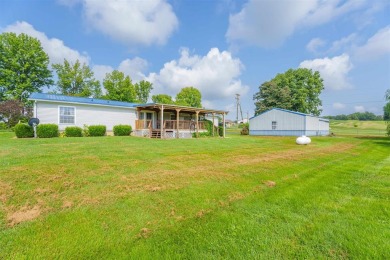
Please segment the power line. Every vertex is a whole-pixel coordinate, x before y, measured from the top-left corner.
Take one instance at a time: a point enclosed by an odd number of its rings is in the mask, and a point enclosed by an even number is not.
[[[341,102],[339,103],[346,104],[355,104],[370,103],[386,103],[386,101],[356,101],[354,102],[349,102],[343,103],[345,102]],[[322,104],[325,105],[332,105],[335,103],[324,103],[326,104]]]

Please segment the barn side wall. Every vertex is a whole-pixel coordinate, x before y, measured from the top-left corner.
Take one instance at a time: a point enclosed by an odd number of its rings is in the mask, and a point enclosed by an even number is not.
[[[277,110],[271,110],[251,119],[250,120],[249,134],[252,135],[281,136],[299,136],[305,133],[304,129],[305,123],[305,117],[302,115],[291,113],[287,113],[283,111]],[[272,123],[274,120],[276,123],[276,129],[272,129]]]

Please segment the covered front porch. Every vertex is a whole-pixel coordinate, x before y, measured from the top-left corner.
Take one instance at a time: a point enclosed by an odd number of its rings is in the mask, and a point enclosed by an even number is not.
[[[212,129],[212,136],[218,136],[218,118],[221,117],[224,123],[225,119],[226,111],[190,107],[173,105],[151,103],[153,104],[145,104],[137,106],[137,117],[135,125],[134,135],[139,136],[153,138],[191,138],[194,136],[199,136],[200,133],[207,131],[207,126],[206,119],[212,121],[214,126]],[[225,137],[225,125],[223,122],[223,137]]]

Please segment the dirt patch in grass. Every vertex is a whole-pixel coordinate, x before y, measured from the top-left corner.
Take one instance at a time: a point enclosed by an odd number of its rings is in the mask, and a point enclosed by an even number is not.
[[[12,188],[11,185],[7,184],[8,183],[2,182],[0,180],[0,202],[5,203],[6,203],[7,200],[10,195],[11,197],[12,192]]]
[[[65,200],[62,205],[61,207],[64,209],[69,208],[70,208],[74,205],[73,204],[71,201]]]
[[[140,238],[148,238],[151,234],[151,230],[147,228],[142,228],[138,234],[137,237]]]
[[[20,209],[7,215],[7,218],[9,226],[13,226],[23,222],[32,220],[40,216],[42,212],[42,211],[39,205],[37,205],[33,207],[23,207]]]
[[[268,187],[275,187],[276,186],[276,182],[269,180],[262,182]]]

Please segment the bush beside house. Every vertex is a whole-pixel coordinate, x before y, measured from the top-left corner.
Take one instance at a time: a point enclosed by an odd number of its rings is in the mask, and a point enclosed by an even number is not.
[[[15,125],[14,130],[17,137],[18,138],[29,138],[34,137],[34,131],[32,127],[27,124],[23,123],[19,123]]]
[[[58,137],[59,135],[58,125],[54,124],[41,124],[37,126],[37,137],[42,138],[49,138]]]
[[[68,137],[82,137],[83,135],[83,129],[79,127],[75,126],[70,126],[72,127],[66,127],[65,130],[65,136]]]
[[[92,125],[88,127],[89,136],[93,137],[94,136],[105,136],[106,132],[106,126],[104,125]]]
[[[117,125],[113,127],[113,130],[114,136],[129,136],[131,134],[132,128],[130,125]]]

